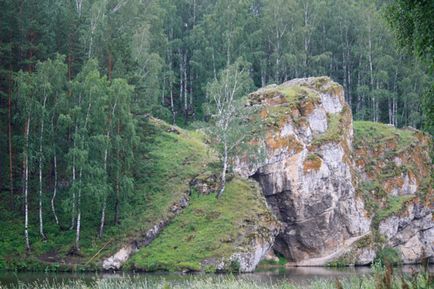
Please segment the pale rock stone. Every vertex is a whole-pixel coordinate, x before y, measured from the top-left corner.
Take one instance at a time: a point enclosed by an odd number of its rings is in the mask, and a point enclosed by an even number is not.
[[[403,264],[412,264],[420,262],[423,257],[433,258],[434,254],[434,223],[432,219],[432,210],[426,207],[422,207],[418,205],[411,204],[407,206],[406,211],[399,215],[390,217],[380,223],[379,228],[379,232],[386,238],[388,246],[395,248],[400,252]]]
[[[357,260],[355,261],[355,265],[361,266],[368,265],[372,263],[376,255],[375,249],[370,247],[366,248],[362,248],[358,250],[357,255]]]
[[[238,172],[249,166],[249,172],[244,174],[257,180],[261,185],[263,193],[274,213],[285,226],[284,231],[276,237],[274,249],[281,253],[291,262],[307,261],[310,259],[333,255],[345,241],[363,235],[369,231],[370,219],[365,216],[363,202],[355,196],[351,163],[346,162],[351,158],[344,146],[350,147],[353,135],[351,121],[345,122],[350,124],[339,128],[342,132],[342,136],[349,137],[342,142],[327,142],[317,147],[312,146],[315,136],[327,133],[327,113],[342,113],[344,105],[343,90],[336,84],[325,78],[293,79],[282,86],[300,85],[316,90],[321,100],[304,116],[307,120],[309,126],[303,125],[297,126],[290,122],[284,123],[277,133],[281,136],[291,136],[301,144],[301,150],[295,152],[290,148],[266,148],[266,160],[256,165],[244,163],[240,160],[234,168]],[[304,165],[312,154],[317,154],[317,165],[307,169]],[[331,85],[338,88],[327,92]],[[317,85],[318,80],[325,83]]]
[[[279,261],[279,258],[277,257],[272,249],[269,249],[264,256],[263,259],[264,260],[268,261],[277,262]]]
[[[322,93],[320,94],[321,98],[321,101],[324,108],[327,113],[338,113],[342,111],[344,105],[341,101],[342,96],[338,95],[339,96],[329,94],[327,93]]]
[[[313,133],[324,133],[327,129],[327,116],[325,110],[321,109],[316,109],[308,116],[309,126]]]
[[[132,244],[130,244],[122,248],[112,256],[108,258],[103,261],[103,269],[106,270],[116,270],[120,269],[122,265],[126,262],[131,255],[137,251],[137,247]]]
[[[285,124],[281,130],[280,135],[281,137],[285,137],[289,135],[293,135],[294,134],[294,130],[293,126],[289,123]]]

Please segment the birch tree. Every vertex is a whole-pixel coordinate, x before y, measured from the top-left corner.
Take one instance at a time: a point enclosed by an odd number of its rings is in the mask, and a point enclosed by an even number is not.
[[[31,116],[34,111],[34,101],[33,97],[34,89],[34,83],[31,74],[21,71],[16,75],[17,90],[16,88],[17,97],[20,102],[20,109],[24,124],[24,135],[23,137],[24,141],[22,157],[23,166],[22,171],[23,187],[22,185],[24,204],[24,227],[25,247],[27,252],[31,251],[29,236],[29,160],[31,152],[30,145],[30,138]]]
[[[252,85],[252,81],[249,75],[249,65],[241,60],[237,60],[235,63],[228,66],[219,74],[218,78],[209,84],[207,91],[211,101],[210,105],[210,109],[213,116],[213,123],[212,132],[218,142],[218,149],[220,156],[222,165],[221,172],[221,183],[219,192],[217,194],[217,198],[221,196],[225,189],[226,179],[226,175],[230,161],[231,153],[236,146],[245,136],[242,130],[239,129],[243,115],[243,107],[240,99],[248,92]]]

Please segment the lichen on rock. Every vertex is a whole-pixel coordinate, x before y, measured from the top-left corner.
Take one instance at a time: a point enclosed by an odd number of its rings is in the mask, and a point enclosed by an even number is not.
[[[363,202],[357,198],[353,183],[351,155],[352,131],[351,113],[344,100],[342,87],[325,77],[315,78],[295,79],[277,86],[259,90],[250,95],[252,105],[262,106],[262,110],[276,113],[267,115],[279,120],[271,126],[262,142],[266,146],[267,156],[264,162],[255,165],[244,164],[240,159],[236,169],[240,174],[257,180],[261,185],[264,194],[274,213],[285,225],[284,231],[277,236],[274,248],[291,262],[303,262],[308,264],[308,260],[332,254],[348,239],[362,235],[369,231],[369,220],[363,210]],[[296,95],[273,101],[279,94],[269,92],[274,90],[292,92]]]
[[[261,185],[263,193],[274,213],[286,228],[278,235],[273,248],[296,265],[325,265],[331,262],[364,265],[371,263],[382,246],[391,246],[399,251],[404,263],[419,262],[423,255],[433,258],[433,241],[431,161],[429,152],[432,145],[429,137],[414,129],[399,130],[387,125],[362,122],[355,122],[355,140],[351,112],[344,99],[343,88],[328,77],[293,79],[283,84],[265,87],[249,95],[249,105],[258,106],[261,118],[269,126],[264,138],[255,141],[264,145],[267,159],[258,163],[248,163],[247,158],[239,157],[235,169],[240,175],[257,180]],[[373,242],[351,242],[367,234]],[[419,212],[420,219],[412,217],[411,210]],[[409,232],[414,233],[416,237],[410,236]]]

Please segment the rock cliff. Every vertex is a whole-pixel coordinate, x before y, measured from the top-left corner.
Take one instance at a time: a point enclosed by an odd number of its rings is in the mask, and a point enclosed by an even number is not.
[[[375,129],[379,125],[366,122],[359,124],[355,150],[353,147],[353,124],[350,110],[344,99],[343,88],[326,77],[291,80],[280,85],[267,86],[249,95],[248,105],[257,107],[262,121],[266,126],[262,135],[258,135],[254,142],[262,144],[266,152],[265,158],[255,160],[241,155],[236,164],[236,172],[247,178],[253,178],[260,183],[264,195],[273,212],[284,225],[284,229],[277,237],[273,248],[295,265],[312,266],[332,264],[338,262],[349,264],[370,264],[377,252],[386,246],[397,249],[405,263],[417,262],[424,255],[433,256],[432,190],[430,185],[431,161],[429,155],[430,138],[420,132],[409,130],[404,131],[381,125],[385,130],[393,130],[392,137],[384,145],[374,146],[376,135],[364,136],[364,129]],[[381,175],[385,167],[390,169],[386,178]],[[382,184],[370,192],[370,187],[377,182]],[[418,194],[424,191],[423,201]],[[380,163],[372,164],[376,159]]]

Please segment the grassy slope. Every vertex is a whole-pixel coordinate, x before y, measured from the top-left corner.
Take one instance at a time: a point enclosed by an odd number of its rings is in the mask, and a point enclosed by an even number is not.
[[[398,146],[395,153],[398,153],[409,148],[410,145],[417,143],[417,138],[414,131],[410,130],[402,129],[398,129],[394,127],[385,124],[372,122],[368,121],[353,121],[354,133],[354,142],[356,146],[367,145],[371,145],[375,146],[383,144],[389,140],[396,139]]]
[[[265,221],[269,220],[270,214],[265,206],[257,186],[252,182],[235,178],[228,183],[221,198],[217,200],[214,195],[201,195],[193,193],[190,206],[185,209],[162,233],[150,246],[142,248],[131,260],[129,264],[133,268],[147,271],[160,270],[168,270],[177,271],[186,269],[197,270],[201,269],[201,263],[204,259],[213,258],[229,257],[238,246],[249,240],[249,234],[255,234],[256,223],[258,220]],[[212,271],[216,270],[211,266],[205,270]]]
[[[52,221],[52,217],[48,208],[48,199],[45,207],[45,227],[48,238],[47,242],[42,242],[38,235],[36,204],[36,199],[31,205],[30,236],[32,251],[30,255],[26,255],[24,247],[23,228],[23,215],[16,213],[12,213],[6,208],[7,204],[0,204],[0,226],[1,230],[0,239],[0,269],[50,270],[71,269],[61,263],[71,263],[86,264],[87,269],[95,266],[100,257],[114,252],[127,240],[133,238],[142,231],[150,228],[154,222],[162,217],[168,209],[184,192],[188,192],[190,180],[204,170],[210,162],[216,159],[204,143],[200,134],[179,129],[175,132],[169,132],[170,125],[152,118],[150,122],[142,121],[139,127],[139,134],[142,147],[137,148],[134,172],[136,179],[134,194],[128,197],[129,206],[123,208],[122,223],[119,227],[111,225],[112,215],[107,215],[106,235],[100,241],[96,236],[98,225],[99,213],[95,210],[84,211],[81,243],[82,257],[78,258],[67,257],[67,253],[71,247],[75,236],[73,231],[61,231]],[[69,214],[59,215],[65,226],[69,224]],[[87,261],[105,246],[105,248],[91,262]],[[83,202],[84,206],[93,200],[89,199]]]

